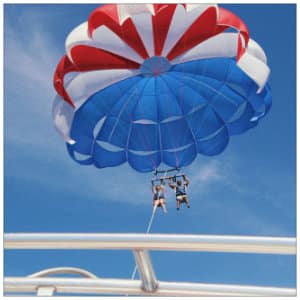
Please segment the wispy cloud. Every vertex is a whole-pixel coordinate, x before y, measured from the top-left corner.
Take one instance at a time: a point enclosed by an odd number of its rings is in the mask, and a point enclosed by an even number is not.
[[[52,123],[51,112],[52,104],[55,93],[52,83],[52,79],[54,70],[60,55],[55,44],[54,37],[50,34],[51,30],[47,27],[50,23],[44,21],[47,11],[36,7],[29,9],[22,9],[17,5],[5,6],[4,49],[5,85],[5,115],[10,117],[5,119],[5,142],[14,141],[12,142],[22,144],[26,147],[36,147],[36,151],[46,151],[47,148],[51,149],[56,144],[55,134]],[[14,11],[14,17],[9,17],[12,11]]]
[[[12,21],[8,18],[6,18],[5,29],[5,45],[4,49],[5,59],[4,61],[6,70],[12,72],[16,76],[21,76],[26,83],[23,87],[33,88],[39,96],[41,92],[46,97],[46,92],[48,93],[52,88],[52,75],[57,62],[58,52],[54,45],[53,38],[45,26],[43,20],[43,16],[46,12],[42,10],[38,12],[28,10],[24,10],[19,16]]]
[[[268,169],[261,167],[262,172],[253,172],[254,170],[248,166],[246,160],[231,148],[229,148],[221,155],[215,158],[207,158],[199,157],[197,161],[189,167],[187,171],[191,181],[189,192],[193,207],[194,207],[193,214],[202,219],[201,224],[202,229],[205,222],[209,223],[210,232],[215,233],[223,233],[227,229],[228,233],[270,235],[287,235],[290,230],[291,226],[295,221],[293,201],[295,197],[293,190],[293,183],[288,184],[292,189],[283,193],[283,187],[289,183],[283,182],[283,178],[287,181],[288,174],[281,173],[277,174]]]
[[[210,162],[202,166],[202,168],[195,174],[193,179],[195,183],[203,183],[201,184],[208,183],[218,181],[223,179],[224,177],[224,175],[220,167],[219,163],[215,160],[214,161],[210,161]]]
[[[238,193],[242,192],[242,188],[239,182],[239,175],[237,170],[237,166],[238,162],[234,156],[227,153],[221,157],[213,158],[206,157],[206,158],[201,157],[201,163],[199,158],[198,163],[194,164],[190,167],[190,175],[193,179],[192,184],[197,187],[197,191],[203,195],[215,191],[216,186],[220,186],[230,188],[233,192]]]

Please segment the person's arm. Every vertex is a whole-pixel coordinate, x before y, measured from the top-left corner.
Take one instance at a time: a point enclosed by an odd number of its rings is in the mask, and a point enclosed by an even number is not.
[[[160,179],[160,184],[162,192],[165,193],[165,184],[164,179]]]
[[[186,175],[183,175],[184,183],[187,187],[188,186],[190,182]]]
[[[169,178],[169,180],[168,184],[171,189],[175,189],[176,185],[172,184],[171,178]]]
[[[152,188],[152,193],[155,194],[155,191],[154,180],[151,180]]]

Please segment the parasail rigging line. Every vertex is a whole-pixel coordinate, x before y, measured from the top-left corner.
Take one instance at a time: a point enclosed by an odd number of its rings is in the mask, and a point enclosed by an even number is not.
[[[150,232],[153,222],[155,215],[156,210],[153,210],[149,221],[148,224],[146,232],[147,235]],[[131,278],[132,281],[135,277],[137,270],[137,266],[136,263],[132,273]]]

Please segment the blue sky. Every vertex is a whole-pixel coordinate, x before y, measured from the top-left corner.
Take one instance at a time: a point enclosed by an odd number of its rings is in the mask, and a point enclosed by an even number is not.
[[[80,166],[69,158],[63,141],[54,129],[51,112],[55,92],[52,86],[52,78],[57,62],[64,53],[64,44],[67,34],[76,26],[85,21],[90,13],[98,5],[29,5],[5,4],[4,10],[4,119],[5,157],[4,161],[5,215],[5,232],[145,232],[151,212],[150,174],[139,174],[126,164],[116,168],[100,169]],[[296,236],[296,69],[296,5],[278,5],[232,4],[223,6],[240,16],[248,26],[251,35],[265,50],[271,70],[270,82],[273,98],[273,108],[257,127],[242,135],[231,138],[228,148],[220,155],[212,158],[199,156],[193,164],[184,170],[192,180],[189,191],[192,208],[176,212],[172,193],[168,193],[168,215],[157,212],[151,232],[158,233],[226,234],[239,235]],[[152,257],[159,279],[284,286],[296,287],[295,257],[291,256],[153,252]],[[5,275],[23,276],[45,268],[66,265],[84,268],[102,277],[116,277],[129,278],[133,267],[133,258],[130,252],[88,251],[7,251],[5,255]]]

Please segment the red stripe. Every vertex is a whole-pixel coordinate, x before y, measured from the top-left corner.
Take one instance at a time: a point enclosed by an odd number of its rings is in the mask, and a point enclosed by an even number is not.
[[[190,49],[198,44],[211,37],[218,33],[219,33],[219,29],[216,24],[217,18],[217,12],[215,7],[210,7],[196,19],[194,23],[190,26],[171,50],[166,57],[171,60]]]
[[[64,77],[67,73],[74,72],[80,72],[100,70],[111,69],[136,69],[141,66],[137,63],[129,60],[122,57],[100,49],[88,46],[82,46],[76,46],[71,49],[71,55],[74,62],[73,64],[65,54],[62,58],[57,66],[54,76],[54,86],[58,94],[66,100],[71,106],[75,107],[74,103],[66,91],[64,87]]]
[[[169,5],[157,5],[153,8],[155,8],[155,14],[152,18],[152,26],[154,41],[154,51],[156,56],[160,56],[162,52],[163,48],[169,29],[177,4],[171,4]]]
[[[201,15],[194,22],[183,35],[173,48],[170,51],[167,56],[168,59],[171,60],[187,51],[198,44],[211,37],[220,33],[229,28],[233,28],[240,32],[240,36],[241,34],[244,38],[245,42],[245,47],[242,46],[241,35],[238,40],[237,57],[237,61],[244,53],[249,40],[249,32],[247,27],[241,19],[231,12],[223,8],[218,8],[218,20],[217,17],[217,11],[215,7],[210,7]]]
[[[112,4],[106,5],[100,7],[93,11],[88,20],[88,27],[89,35],[92,36],[94,30],[103,25],[107,27],[116,34],[126,43],[139,54],[142,58],[146,59],[150,57],[149,56],[141,38],[140,37],[136,29],[134,24],[130,18],[124,21],[123,25],[119,24],[118,9],[116,4]]]
[[[249,31],[245,23],[237,16],[231,12],[225,9],[220,7],[219,10],[218,26],[219,25],[225,25],[225,26],[237,29],[243,36],[246,42],[246,46],[247,44],[250,36]]]
[[[226,26],[231,28],[235,28],[236,30],[240,32],[239,38],[238,39],[237,60],[241,59],[240,58],[244,53],[246,48],[249,41],[250,36],[249,31],[245,23],[237,16],[231,12],[223,8],[219,8],[219,18],[218,22],[219,26]],[[241,36],[243,36],[245,43],[244,47],[243,48],[242,43]]]
[[[73,102],[65,90],[64,85],[64,75],[70,72],[74,72],[77,71],[77,67],[72,64],[72,63],[66,55],[64,55],[61,59],[57,66],[56,70],[54,74],[53,83],[56,90],[59,95],[74,108],[75,108],[75,106]]]
[[[79,45],[71,48],[71,56],[73,61],[75,65],[80,66],[81,69],[95,70],[100,69],[136,69],[140,67],[140,64],[120,56],[101,49],[83,45]]]

